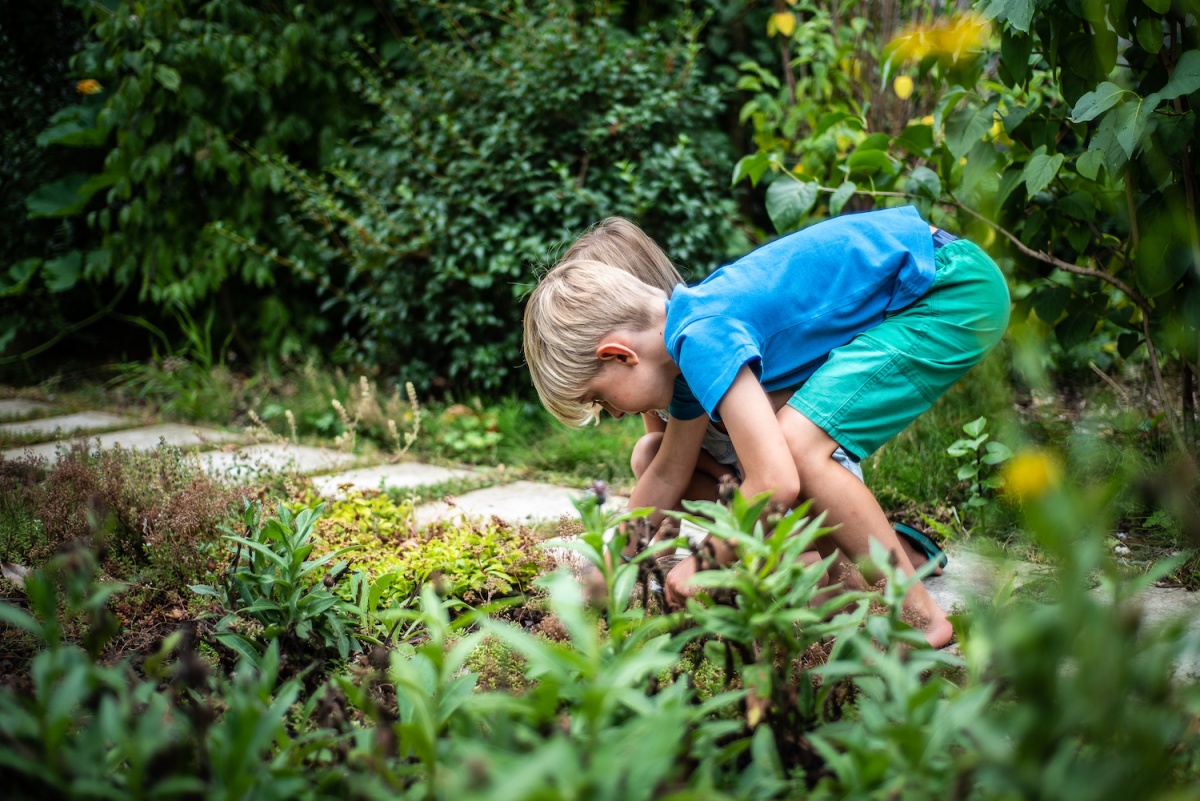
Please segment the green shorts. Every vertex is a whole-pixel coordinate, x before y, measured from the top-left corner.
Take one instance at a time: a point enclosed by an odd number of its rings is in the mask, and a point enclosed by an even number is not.
[[[1005,279],[994,261],[977,245],[960,238],[935,250],[936,277],[927,293],[911,305],[885,316],[884,321],[831,352],[828,359],[791,398],[788,404],[802,413],[860,461],[870,455],[925,411],[956,381],[978,362],[1002,338],[1010,314],[1010,301]]]

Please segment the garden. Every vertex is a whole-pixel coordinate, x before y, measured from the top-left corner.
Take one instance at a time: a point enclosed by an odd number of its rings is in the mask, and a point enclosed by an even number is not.
[[[7,798],[302,799],[1188,799],[1200,796],[1200,551],[1200,225],[1194,100],[1200,102],[1200,4],[1193,0],[690,0],[517,0],[255,3],[236,0],[57,0],[0,8],[0,71],[7,89],[0,178],[0,766]],[[621,560],[627,538],[647,536],[648,511],[626,509],[642,422],[628,417],[568,430],[540,407],[520,345],[524,299],[577,235],[612,214],[635,220],[692,282],[783,235],[842,214],[902,206],[986,250],[1003,269],[1013,303],[1004,340],[927,412],[861,466],[888,519],[920,528],[950,554],[945,577],[982,563],[990,576],[949,608],[955,643],[932,650],[901,604],[932,564],[907,577],[880,547],[868,558],[878,583],[830,596],[825,562],[800,557],[830,532],[808,503],[782,510],[725,486],[720,503],[690,502],[668,520],[699,528],[734,554],[723,568],[700,552],[695,596],[674,604],[662,592],[673,539]],[[515,497],[520,486],[571,500],[563,514],[472,513],[469,499],[484,491]],[[350,481],[361,470],[426,471],[405,485]],[[1183,612],[1156,611],[1165,592]]]

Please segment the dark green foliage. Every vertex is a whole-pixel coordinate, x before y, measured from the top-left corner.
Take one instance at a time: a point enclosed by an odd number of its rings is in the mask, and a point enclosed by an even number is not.
[[[85,298],[83,304],[67,302],[34,277],[41,262],[57,260],[87,240],[88,234],[80,220],[28,219],[24,198],[41,185],[57,181],[68,173],[99,169],[102,156],[96,153],[63,152],[50,159],[37,140],[55,112],[79,99],[68,63],[86,29],[75,8],[60,0],[37,4],[5,3],[0,9],[0,112],[6,122],[0,128],[0,262],[0,350],[47,340],[79,314],[90,314],[92,298]]]
[[[519,374],[520,300],[533,284],[535,267],[553,262],[558,248],[604,215],[621,214],[635,218],[679,261],[701,276],[724,258],[731,231],[721,185],[729,167],[727,143],[708,129],[721,100],[718,89],[699,82],[691,28],[632,34],[611,25],[600,10],[593,17],[567,3],[498,4],[495,16],[425,6],[426,29],[388,44],[374,61],[362,59],[362,92],[381,110],[379,121],[341,150],[337,167],[317,177],[279,159],[268,160],[297,202],[294,225],[320,254],[308,260],[301,249],[284,253],[278,261],[325,290],[349,333],[340,354],[399,368],[420,387],[463,386],[489,390],[525,385]],[[231,230],[229,236],[256,238],[256,231]]]
[[[210,312],[206,300],[223,288],[223,328],[257,330],[260,302],[230,288],[263,287],[277,283],[267,261],[205,231],[216,220],[272,238],[280,198],[267,170],[246,155],[246,149],[285,155],[301,165],[316,166],[363,110],[360,101],[343,87],[349,74],[340,57],[351,45],[351,19],[368,26],[375,8],[316,0],[282,7],[232,0],[153,0],[143,3],[72,3],[68,4],[91,26],[72,62],[71,76],[93,83],[77,104],[60,107],[38,139],[45,164],[73,158],[82,164],[67,175],[52,174],[23,199],[29,215],[74,232],[59,254],[29,253],[28,274],[6,276],[10,296],[18,299],[6,319],[23,323],[24,295],[50,302],[83,296],[94,311],[127,288],[148,305],[141,312],[157,320],[175,318],[177,307]],[[295,325],[286,306],[277,306],[267,320]],[[256,332],[276,345],[281,327]]]

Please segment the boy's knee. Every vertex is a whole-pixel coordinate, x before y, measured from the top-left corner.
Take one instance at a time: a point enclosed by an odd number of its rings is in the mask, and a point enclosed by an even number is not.
[[[631,455],[631,467],[635,477],[640,479],[643,473],[647,470],[660,448],[663,436],[662,432],[651,432],[642,436],[635,445]]]

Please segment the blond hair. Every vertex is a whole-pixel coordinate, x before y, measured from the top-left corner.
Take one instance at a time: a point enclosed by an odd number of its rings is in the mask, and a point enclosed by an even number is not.
[[[675,286],[685,282],[665,252],[633,222],[621,217],[609,217],[599,222],[575,241],[561,258],[560,263],[589,260],[601,262],[628,272],[644,283],[662,289],[669,297]]]
[[[667,295],[665,290],[645,283],[627,271],[600,261],[587,259],[561,262],[546,274],[532,293],[526,307],[524,322],[524,351],[534,385],[543,404],[557,419],[568,425],[583,425],[599,414],[596,406],[583,400],[589,382],[598,374],[601,364],[596,352],[603,336],[618,330],[640,331],[651,327]]]

